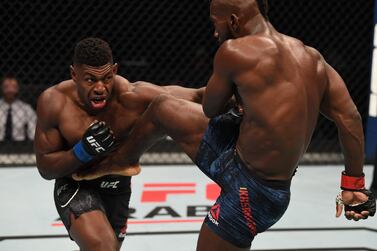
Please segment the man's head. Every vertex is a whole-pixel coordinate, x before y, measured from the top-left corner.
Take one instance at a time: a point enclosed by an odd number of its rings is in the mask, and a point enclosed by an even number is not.
[[[3,98],[8,103],[12,103],[17,97],[19,90],[18,80],[17,80],[15,76],[9,75],[3,78],[1,82]]]
[[[214,25],[215,29],[214,35],[218,40],[221,43],[226,40],[235,38],[243,36],[245,32],[245,26],[256,16],[261,14],[267,20],[267,0],[212,0],[210,6],[210,18]]]
[[[76,46],[74,51],[73,64],[71,67],[71,76],[77,86],[79,98],[85,103],[86,107],[93,111],[99,111],[106,107],[107,102],[110,100],[114,83],[114,79],[118,68],[117,64],[113,64],[112,52],[108,43],[98,38],[87,38],[80,41]]]

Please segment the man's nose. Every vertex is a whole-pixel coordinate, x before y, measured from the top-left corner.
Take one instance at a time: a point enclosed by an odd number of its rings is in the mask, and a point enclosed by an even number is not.
[[[105,87],[104,83],[102,81],[98,81],[95,86],[94,89],[94,93],[97,95],[102,95],[105,91],[106,90]]]

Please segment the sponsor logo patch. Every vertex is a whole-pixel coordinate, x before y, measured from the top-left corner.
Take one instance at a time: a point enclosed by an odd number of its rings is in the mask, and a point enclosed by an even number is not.
[[[103,152],[105,152],[105,150],[96,140],[93,136],[89,136],[85,139],[91,144],[89,145],[93,146],[98,153]]]
[[[105,189],[110,188],[114,189],[118,188],[117,185],[120,181],[116,181],[110,182],[106,181],[102,181],[101,185],[99,186],[102,188],[107,188]]]
[[[220,205],[218,204],[216,204],[213,206],[212,207],[208,213],[208,216],[209,220],[217,226],[219,225],[219,221],[218,223],[220,212]]]
[[[253,218],[251,209],[250,207],[249,196],[247,188],[245,188],[241,187],[239,191],[240,203],[241,209],[247,225],[250,231],[253,235],[254,237],[257,233],[256,232],[256,225]]]

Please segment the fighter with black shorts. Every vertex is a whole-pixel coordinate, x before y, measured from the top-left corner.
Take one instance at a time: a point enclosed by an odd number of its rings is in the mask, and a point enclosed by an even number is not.
[[[81,250],[119,250],[127,230],[128,207],[131,191],[130,184],[131,176],[139,173],[140,169],[138,165],[124,171],[89,181],[76,182],[71,177],[72,173],[85,168],[89,168],[112,152],[116,147],[127,139],[129,133],[134,125],[154,98],[163,93],[172,95],[195,102],[201,102],[203,90],[190,89],[177,86],[170,86],[162,87],[144,82],[131,83],[121,76],[116,75],[118,67],[113,61],[111,49],[105,41],[97,38],[88,38],[79,42],[75,48],[71,73],[72,79],[64,81],[45,90],[39,97],[37,107],[37,114],[38,118],[35,139],[35,150],[38,170],[44,179],[56,179],[54,194],[56,208],[71,237],[79,246]]]
[[[203,106],[163,94],[154,100],[135,127],[127,142],[116,151],[120,153],[109,158],[120,166],[136,164],[141,154],[163,134],[169,135],[181,145],[183,149],[205,174],[219,184],[222,190],[215,204],[208,214],[201,229],[196,250],[205,251],[249,250],[252,242],[256,235],[266,230],[279,220],[287,208],[290,198],[290,182],[299,161],[307,149],[320,112],[336,124],[345,159],[345,170],[341,175],[341,193],[337,200],[337,217],[341,216],[343,204],[346,218],[355,220],[364,219],[375,214],[376,206],[373,194],[366,189],[363,171],[364,151],[363,131],[360,116],[348,92],[344,82],[337,72],[326,62],[318,51],[305,45],[297,39],[287,36],[276,31],[256,0],[211,0],[210,17],[215,27],[215,36],[221,44],[215,56],[213,73],[207,85],[203,101]],[[242,109],[242,116],[232,112],[224,113],[233,95],[237,98]],[[76,175],[82,179],[112,172],[101,165],[97,169]]]

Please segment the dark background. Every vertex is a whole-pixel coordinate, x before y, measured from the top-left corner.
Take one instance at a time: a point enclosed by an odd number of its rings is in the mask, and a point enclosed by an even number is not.
[[[148,0],[76,1],[1,1],[0,6],[0,75],[11,73],[17,75],[22,84],[21,99],[35,105],[36,99],[42,90],[61,81],[69,78],[69,67],[71,63],[74,44],[86,36],[97,36],[106,40],[111,44],[115,60],[120,66],[120,73],[131,81],[144,80],[159,84],[177,84],[193,87],[204,86],[211,72],[213,56],[217,47],[216,42],[212,37],[213,30],[209,20],[209,0],[182,0],[176,1],[166,0],[154,1]],[[373,0],[269,0],[269,16],[272,23],[279,31],[301,39],[305,43],[318,49],[329,63],[342,75],[365,123],[367,117],[371,64],[373,25]],[[313,152],[339,152],[336,129],[330,122],[320,118],[319,123],[309,150]]]

